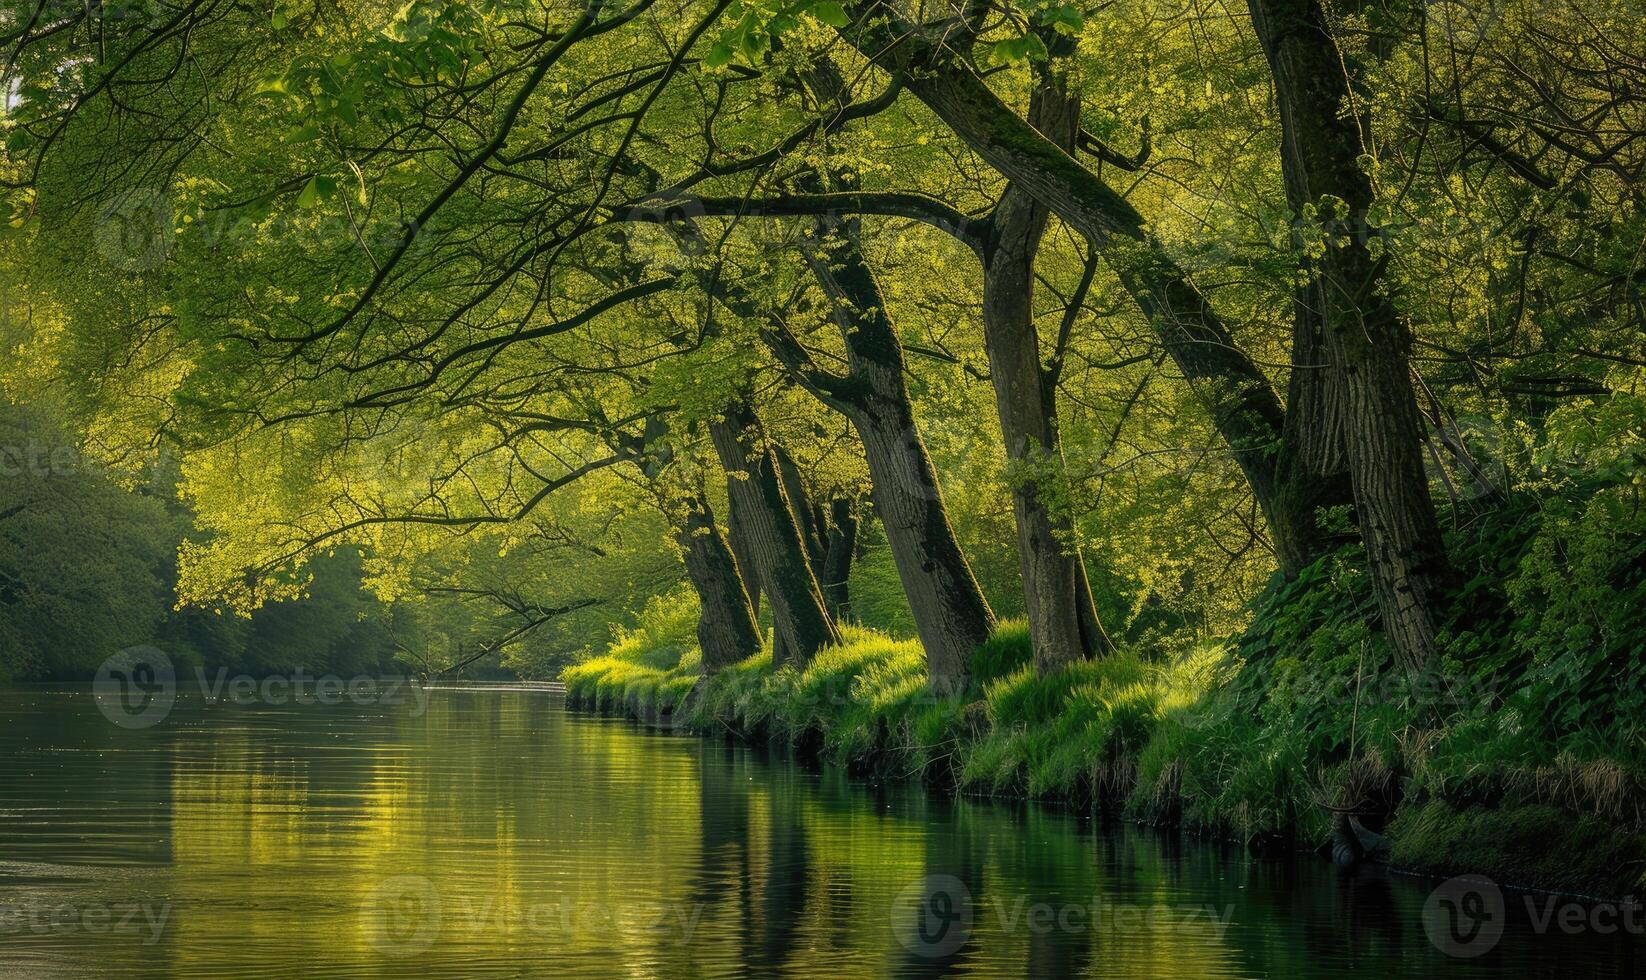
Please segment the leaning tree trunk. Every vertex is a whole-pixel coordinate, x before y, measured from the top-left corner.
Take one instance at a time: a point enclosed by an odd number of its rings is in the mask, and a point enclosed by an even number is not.
[[[985,343],[1007,457],[1020,468],[1012,489],[1019,563],[1036,666],[1043,671],[1108,650],[1068,519],[1054,516],[1033,471],[1062,473],[1062,459],[1055,426],[1055,397],[1041,359],[1032,303],[1036,255],[1050,212],[1020,187],[1008,185],[993,213],[981,252],[984,271],[983,314]],[[1030,123],[1063,149],[1072,151],[1078,128],[1078,105],[1059,82],[1040,71],[1030,105]]]
[[[1015,114],[954,52],[915,25],[866,0],[853,0],[846,5],[853,22],[840,30],[847,42],[891,72],[992,168],[1049,208],[1096,247],[1151,324],[1165,349],[1203,404],[1243,472],[1275,536],[1296,544],[1300,554],[1319,550],[1312,507],[1286,506],[1276,465],[1286,448],[1282,430],[1286,414],[1269,380],[1238,344],[1202,294],[1147,230],[1141,215],[1118,192]]]
[[[747,404],[740,403],[729,408],[725,418],[710,422],[711,439],[729,479],[729,491],[739,515],[751,562],[772,609],[775,631],[788,657],[802,669],[820,647],[839,642],[838,632],[826,609],[806,549],[780,480],[772,451],[763,445],[757,418]]]
[[[707,499],[699,496],[689,502],[677,534],[688,576],[699,598],[700,610],[697,633],[701,654],[701,674],[706,677],[756,654],[760,648],[760,637],[750,598],[727,540],[718,527]]]
[[[974,577],[947,514],[935,469],[915,424],[912,401],[906,384],[903,348],[889,314],[883,292],[863,254],[857,219],[838,221],[820,218],[812,225],[815,238],[802,247],[806,259],[829,301],[847,352],[847,376],[826,393],[796,377],[849,418],[859,434],[871,475],[871,496],[883,526],[927,658],[928,682],[934,693],[960,695],[968,687],[970,654],[993,633],[995,617]],[[845,82],[828,60],[818,60],[804,75],[821,100],[838,102],[845,97]],[[800,178],[801,187],[821,192],[823,179],[814,172]],[[773,350],[793,370],[793,351]],[[837,179],[850,183],[848,175],[836,174]]]
[[[830,301],[847,350],[849,391],[837,393],[836,400],[859,433],[870,472],[874,505],[880,518],[927,657],[930,685],[941,694],[959,694],[968,685],[970,653],[991,635],[996,619],[973,575],[948,517],[935,469],[916,426],[905,376],[903,349],[885,306],[883,294],[858,245],[855,221],[845,221],[807,249],[807,258]]]
[[[751,608],[758,623],[761,589],[740,511],[731,492],[732,477],[727,476],[728,498],[727,540],[748,593]]]
[[[773,446],[773,454],[777,464],[779,476],[815,574],[821,578],[821,568],[825,551],[824,536],[825,532],[797,464],[790,453],[781,446]]]
[[[825,381],[779,318],[769,318],[762,335],[795,380],[852,421],[864,445],[873,485],[871,495],[881,519],[927,656],[930,685],[940,692],[960,692],[967,684],[970,653],[991,635],[995,619],[971,572],[947,516],[933,466],[913,421],[912,403],[904,379],[903,351],[876,284],[852,235],[816,243],[806,256],[823,288],[829,292],[848,351],[848,376]],[[807,608],[803,588],[791,581],[792,595],[782,599],[773,587],[767,552],[783,553],[782,566],[792,580],[794,566],[806,567],[804,543],[790,512],[785,522],[764,515],[789,511],[766,501],[783,499],[782,482],[768,452],[755,465],[739,464],[736,472],[761,476],[759,481],[733,479],[733,509],[742,512],[744,536],[779,625],[777,641],[786,643],[794,607]],[[712,296],[743,317],[762,318],[761,305],[737,284],[718,277],[699,276]],[[735,430],[723,423],[710,430],[728,473],[742,456]],[[756,524],[784,525],[765,532]],[[815,591],[816,583],[807,567],[804,573]],[[775,548],[761,544],[763,537],[776,542]],[[808,657],[818,643],[803,652]]]
[[[1383,625],[1406,669],[1419,670],[1437,656],[1437,634],[1455,590],[1456,576],[1445,551],[1423,461],[1422,427],[1409,371],[1410,333],[1388,295],[1382,264],[1368,245],[1373,188],[1361,165],[1367,120],[1354,109],[1349,80],[1320,0],[1249,0],[1253,22],[1272,69],[1282,129],[1282,159],[1289,203],[1300,217],[1311,206],[1320,212],[1322,253],[1313,261],[1310,300],[1320,313],[1323,345],[1340,388],[1344,450]]]
[[[849,613],[850,606],[848,582],[856,546],[858,522],[853,500],[845,497],[836,497],[831,501],[829,528],[820,580],[830,610],[838,622]]]
[[[996,621],[966,561],[949,520],[934,469],[905,404],[865,398],[866,404],[851,408],[851,417],[860,434],[873,483],[872,494],[926,655],[931,688],[941,694],[963,693],[968,681],[970,653],[989,638]]]
[[[838,623],[848,602],[847,584],[856,540],[856,518],[852,500],[838,496],[831,498],[827,511],[807,489],[799,468],[791,455],[782,446],[774,446],[773,450],[784,489],[787,495],[830,615]]]

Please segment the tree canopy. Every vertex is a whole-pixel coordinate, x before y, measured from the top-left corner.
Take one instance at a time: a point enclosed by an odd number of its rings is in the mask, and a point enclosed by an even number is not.
[[[1629,0],[1509,0],[1492,4],[1251,0],[1249,9],[1174,0],[925,4],[869,0],[610,0],[225,3],[221,0],[7,0],[0,8],[4,145],[7,396],[25,403],[48,391],[78,423],[72,440],[114,469],[163,448],[196,529],[178,549],[177,599],[244,615],[306,593],[320,555],[358,554],[367,587],[411,616],[483,615],[489,645],[541,628],[578,634],[686,581],[703,603],[704,637],[746,636],[743,613],[771,620],[778,655],[805,660],[853,618],[919,635],[935,682],[964,679],[964,659],[1002,616],[1027,615],[1041,666],[1102,654],[1118,641],[1236,630],[1270,578],[1290,579],[1346,541],[1363,540],[1384,634],[1407,670],[1431,664],[1509,600],[1445,550],[1441,536],[1530,493],[1638,494],[1641,477],[1646,28]],[[740,582],[709,599],[716,568]]]

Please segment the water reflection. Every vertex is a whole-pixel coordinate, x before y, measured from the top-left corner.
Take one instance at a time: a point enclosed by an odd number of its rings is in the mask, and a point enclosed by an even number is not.
[[[423,711],[356,705],[217,706],[184,697],[164,724],[139,731],[110,726],[83,690],[33,688],[0,692],[0,975],[231,977],[306,973],[333,976],[970,976],[1619,976],[1636,948],[1620,936],[1535,934],[1510,902],[1508,931],[1485,956],[1450,958],[1428,940],[1421,914],[1433,884],[1372,873],[1342,876],[1310,858],[1258,860],[1228,849],[1122,826],[1105,827],[1065,810],[936,797],[909,786],[863,784],[727,743],[643,732],[618,722],[570,716],[546,696],[455,692],[434,696]]]

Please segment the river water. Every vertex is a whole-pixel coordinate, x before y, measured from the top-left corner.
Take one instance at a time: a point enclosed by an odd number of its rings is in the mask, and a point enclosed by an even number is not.
[[[1607,909],[1509,891],[1371,873],[1345,877],[1314,857],[1252,858],[1239,850],[1094,819],[1066,809],[940,797],[908,784],[868,784],[742,746],[568,713],[555,695],[490,692],[389,692],[322,705],[264,691],[239,704],[183,693],[160,721],[142,729],[112,724],[84,686],[0,689],[0,977],[448,977],[973,976],[1208,977],[1623,976],[1640,960],[1628,917],[1608,931]]]

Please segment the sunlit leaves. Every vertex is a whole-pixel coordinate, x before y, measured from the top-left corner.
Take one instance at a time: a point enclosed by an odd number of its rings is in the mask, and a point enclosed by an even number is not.
[[[704,58],[704,64],[711,68],[723,67],[736,59],[746,64],[756,64],[772,48],[773,40],[799,30],[809,21],[835,28],[844,28],[851,22],[844,5],[836,0],[791,0],[785,3],[774,0],[737,0],[728,9],[726,22],[730,25],[721,31]]]

